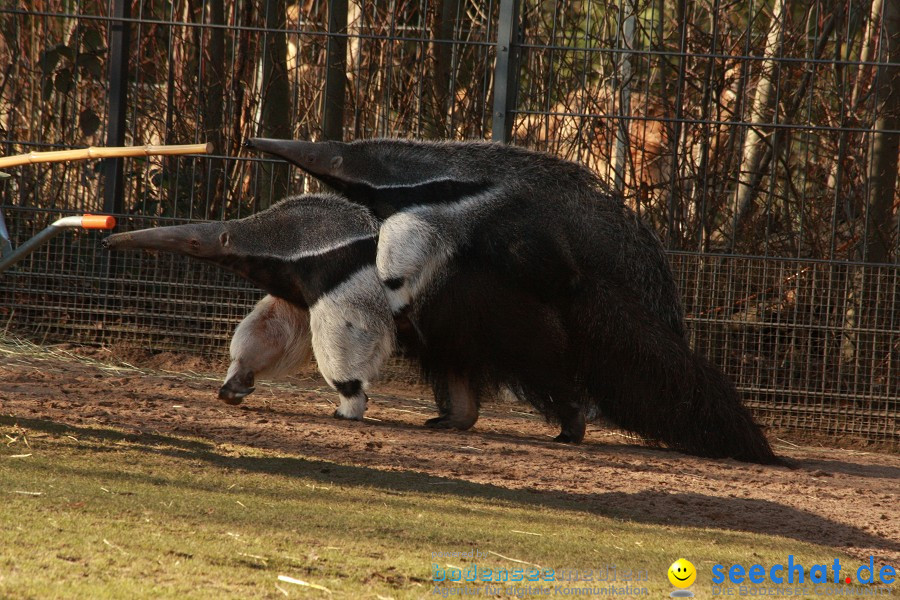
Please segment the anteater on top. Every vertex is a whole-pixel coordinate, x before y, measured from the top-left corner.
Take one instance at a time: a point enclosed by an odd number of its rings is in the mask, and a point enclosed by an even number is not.
[[[466,429],[476,421],[479,399],[486,390],[504,385],[563,425],[559,440],[579,442],[584,434],[584,418],[600,412],[624,428],[690,453],[765,462],[776,460],[767,442],[740,401],[734,387],[718,369],[691,351],[685,340],[682,306],[660,241],[589,169],[547,154],[491,143],[372,140],[349,143],[251,139],[248,146],[286,159],[371,211],[383,222],[379,233],[377,269],[395,314],[407,313],[417,332],[423,373],[432,381],[441,415],[428,424]]]
[[[234,405],[253,390],[254,377],[293,371],[307,360],[310,339],[320,372],[329,384],[339,392],[341,403],[334,416],[361,420],[366,408],[366,387],[393,351],[395,334],[394,320],[375,270],[377,222],[368,211],[335,195],[311,195],[289,198],[253,216],[239,220],[155,228],[112,235],[103,242],[108,249],[151,249],[186,255],[222,266],[253,282],[269,294],[239,326],[232,342],[232,364],[219,396]]]

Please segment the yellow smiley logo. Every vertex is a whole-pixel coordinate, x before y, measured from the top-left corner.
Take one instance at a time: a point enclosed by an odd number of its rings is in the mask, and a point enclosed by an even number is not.
[[[668,577],[673,586],[680,588],[686,588],[692,585],[696,579],[696,570],[693,564],[684,558],[681,558],[672,563],[668,570]]]

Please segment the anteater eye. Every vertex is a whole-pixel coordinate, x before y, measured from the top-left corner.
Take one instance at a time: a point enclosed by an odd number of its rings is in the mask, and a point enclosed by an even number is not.
[[[227,247],[229,245],[230,241],[230,237],[228,233],[227,232],[223,232],[220,236],[220,240],[221,244],[223,247]]]

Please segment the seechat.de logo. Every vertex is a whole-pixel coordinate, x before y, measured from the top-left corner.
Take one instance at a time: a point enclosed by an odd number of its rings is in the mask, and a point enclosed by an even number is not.
[[[794,555],[789,555],[786,564],[776,564],[767,568],[759,564],[747,566],[736,563],[727,568],[719,563],[712,567],[712,581],[713,585],[732,584],[812,584],[840,583],[849,584],[854,583],[863,585],[877,583],[889,585],[894,583],[897,578],[896,569],[888,564],[876,569],[873,556],[869,556],[869,561],[856,569],[846,568],[837,558],[830,564],[815,564],[810,567],[807,575],[805,565],[795,561]]]

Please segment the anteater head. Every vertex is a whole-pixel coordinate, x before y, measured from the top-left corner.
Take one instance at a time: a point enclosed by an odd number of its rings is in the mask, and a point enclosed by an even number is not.
[[[250,138],[245,144],[246,148],[277,156],[299,167],[311,175],[340,191],[359,186],[381,189],[420,186],[437,180],[471,182],[496,173],[498,152],[504,150],[500,145],[480,142],[427,142],[398,139],[381,139],[359,140],[352,142],[285,140],[262,138]]]
[[[450,204],[488,192],[493,186],[504,155],[512,154],[499,145],[475,142],[425,142],[395,139],[360,140],[349,143],[326,141],[321,142],[252,138],[245,143],[246,147],[277,156],[299,167],[354,202],[369,207],[380,219],[385,219],[395,212],[411,206],[438,203]]]
[[[183,255],[215,262],[236,254],[234,240],[233,222],[219,222],[213,223],[191,224],[154,228],[115,234],[103,239],[103,246],[109,250],[132,249],[154,250]]]
[[[251,138],[245,142],[244,147],[276,156],[293,164],[337,190],[345,190],[348,183],[348,176],[343,167],[345,161],[350,153],[348,144],[337,142],[316,142],[262,138]]]
[[[308,306],[331,285],[375,260],[375,236],[378,224],[367,210],[338,196],[324,194],[290,197],[260,213],[240,220],[172,226],[140,230],[112,235],[103,241],[104,247],[111,250],[142,249],[174,253],[217,264],[242,276],[269,293],[303,307]]]
[[[215,262],[232,258],[262,257],[283,260],[292,260],[298,255],[321,252],[325,249],[341,245],[348,240],[374,235],[379,225],[366,210],[332,193],[289,197],[266,210],[242,219],[219,222],[199,223],[147,229],[111,235],[103,241],[104,247],[111,250],[130,249],[155,250],[179,254]]]

